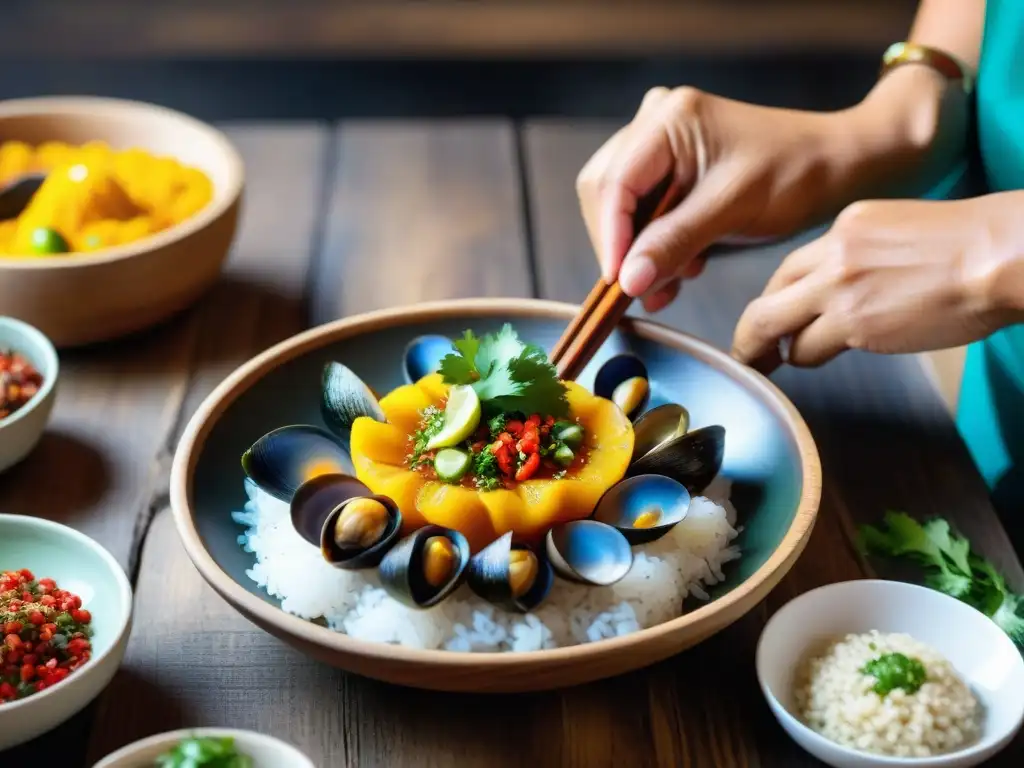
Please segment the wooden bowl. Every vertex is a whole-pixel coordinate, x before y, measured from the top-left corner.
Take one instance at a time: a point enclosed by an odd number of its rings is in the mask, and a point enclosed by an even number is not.
[[[624,636],[576,646],[532,652],[472,653],[417,649],[359,640],[291,615],[245,574],[255,561],[237,542],[244,529],[231,518],[246,502],[240,455],[263,434],[287,424],[320,424],[320,375],[325,362],[338,359],[360,374],[375,391],[383,393],[403,383],[401,362],[404,346],[417,335],[435,333],[456,337],[466,328],[485,334],[510,321],[524,338],[549,350],[577,309],[571,305],[533,300],[455,300],[356,316],[315,328],[271,348],[236,370],[202,403],[180,441],[172,469],[171,498],[177,528],[188,554],[204,578],[234,607],[262,628],[312,656],[337,667],[385,681],[436,690],[507,692],[557,688],[615,675],[659,661],[712,636],[756,606],[790,569],[809,539],[820,500],[820,465],[816,448],[805,424],[790,402],[764,378],[701,341],[650,321],[631,321],[615,333],[577,381],[589,388],[598,365],[627,346],[645,361],[654,385],[690,410],[693,428],[719,423],[727,429],[723,474],[733,482],[731,498],[744,529],[737,541],[744,557],[726,566],[727,580],[711,591],[713,600],[671,621]]]
[[[0,141],[19,140],[35,145],[51,139],[79,145],[92,140],[104,141],[116,150],[138,147],[154,154],[172,156],[184,164],[199,168],[213,181],[213,200],[192,218],[143,240],[93,253],[22,259],[0,259],[0,313],[18,317],[43,331],[59,349],[101,341],[145,329],[192,305],[218,278],[235,233],[244,180],[243,165],[237,152],[221,132],[184,114],[154,105],[106,98],[53,97],[0,102]]]

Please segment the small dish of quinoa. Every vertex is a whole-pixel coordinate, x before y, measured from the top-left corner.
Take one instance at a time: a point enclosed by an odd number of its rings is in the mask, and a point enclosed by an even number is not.
[[[1007,634],[988,616],[956,598],[926,587],[899,581],[861,579],[825,585],[801,594],[775,612],[764,627],[756,651],[755,665],[760,688],[771,711],[781,727],[801,748],[832,768],[971,768],[988,764],[1013,741],[1024,723],[1024,657]]]
[[[823,653],[810,657],[799,672],[795,695],[799,717],[811,728],[832,741],[863,752],[900,757],[926,757],[955,751],[977,741],[981,732],[983,712],[978,700],[948,660],[935,650],[905,634],[872,632],[850,634],[828,645]]]

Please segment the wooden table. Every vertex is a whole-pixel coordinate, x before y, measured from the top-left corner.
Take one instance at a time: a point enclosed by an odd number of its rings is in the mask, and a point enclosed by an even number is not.
[[[757,687],[752,660],[757,636],[771,612],[794,596],[817,585],[873,574],[851,544],[856,522],[875,521],[888,508],[948,517],[1006,572],[1013,586],[1024,587],[1024,574],[948,415],[916,359],[850,354],[819,371],[782,371],[776,378],[810,423],[822,455],[825,479],[820,518],[805,554],[764,605],[707,643],[642,672],[561,692],[497,697],[439,694],[392,687],[320,666],[251,626],[210,590],[193,569],[177,539],[168,508],[168,469],[179,434],[197,405],[226,374],[249,357],[312,323],[387,306],[463,296],[539,296],[579,302],[598,274],[577,212],[573,184],[578,169],[614,125],[485,121],[252,125],[226,126],[247,162],[248,189],[243,225],[222,283],[193,310],[142,337],[63,355],[63,376],[52,426],[33,456],[0,479],[0,510],[61,520],[98,539],[124,564],[136,586],[136,624],[123,668],[97,705],[56,732],[72,766],[88,765],[126,742],[157,732],[186,726],[227,725],[264,731],[295,742],[321,766],[795,766],[815,764],[776,725]],[[739,312],[759,291],[791,243],[718,258],[660,319],[727,348]],[[21,765],[33,746],[0,754],[0,766]],[[1024,761],[1024,740],[1019,739],[1003,758],[1008,765]]]

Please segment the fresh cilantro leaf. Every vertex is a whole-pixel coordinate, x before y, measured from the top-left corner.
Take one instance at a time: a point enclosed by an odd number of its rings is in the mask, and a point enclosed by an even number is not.
[[[948,522],[940,517],[924,523],[922,527],[928,537],[961,574],[971,574],[971,567],[969,563],[970,544],[968,540],[952,533]]]
[[[441,360],[439,370],[445,382],[452,385],[464,385],[472,383],[477,377],[477,373],[471,358],[468,359],[460,354],[450,353]]]
[[[483,340],[475,357],[476,366],[482,378],[488,378],[496,368],[507,366],[509,361],[520,355],[525,346],[511,325],[506,323],[498,333],[486,335]]]
[[[489,420],[488,427],[489,432],[492,438],[496,438],[498,434],[505,430],[507,422],[506,414],[500,413]]]
[[[453,342],[454,347],[459,351],[464,358],[476,368],[476,360],[480,344],[480,340],[475,336],[471,330],[466,330],[462,338]]]
[[[513,398],[508,401],[503,400],[501,404],[505,410],[517,410],[527,414],[536,413],[558,417],[568,415],[569,409],[565,385],[559,380],[551,364],[544,358],[532,354],[528,351],[511,362],[510,370],[513,380],[522,384],[520,392]]]
[[[997,625],[1019,646],[1024,646],[1024,619],[1020,614],[1020,608],[1024,599],[1014,593],[1006,593],[1003,600],[997,609],[991,616]]]
[[[968,576],[955,573],[950,570],[937,570],[934,572],[925,574],[924,578],[925,584],[931,588],[964,600],[969,594],[973,587],[972,579]]]
[[[899,512],[886,512],[884,519],[885,529],[876,528],[871,526],[862,526],[860,533],[861,544],[869,553],[887,556],[912,556],[926,564],[941,568],[944,563],[941,551],[918,522],[905,513]]]

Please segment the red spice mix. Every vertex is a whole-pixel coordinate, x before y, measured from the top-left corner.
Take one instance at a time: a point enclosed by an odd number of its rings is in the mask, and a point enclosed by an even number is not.
[[[38,392],[43,382],[42,376],[24,356],[14,352],[0,350],[0,420],[10,415],[28,403]]]
[[[0,572],[0,686],[0,705],[32,695],[58,683],[89,661],[92,651],[90,636],[92,632],[90,612],[83,609],[80,597],[58,587],[51,578],[36,579],[30,570]]]

